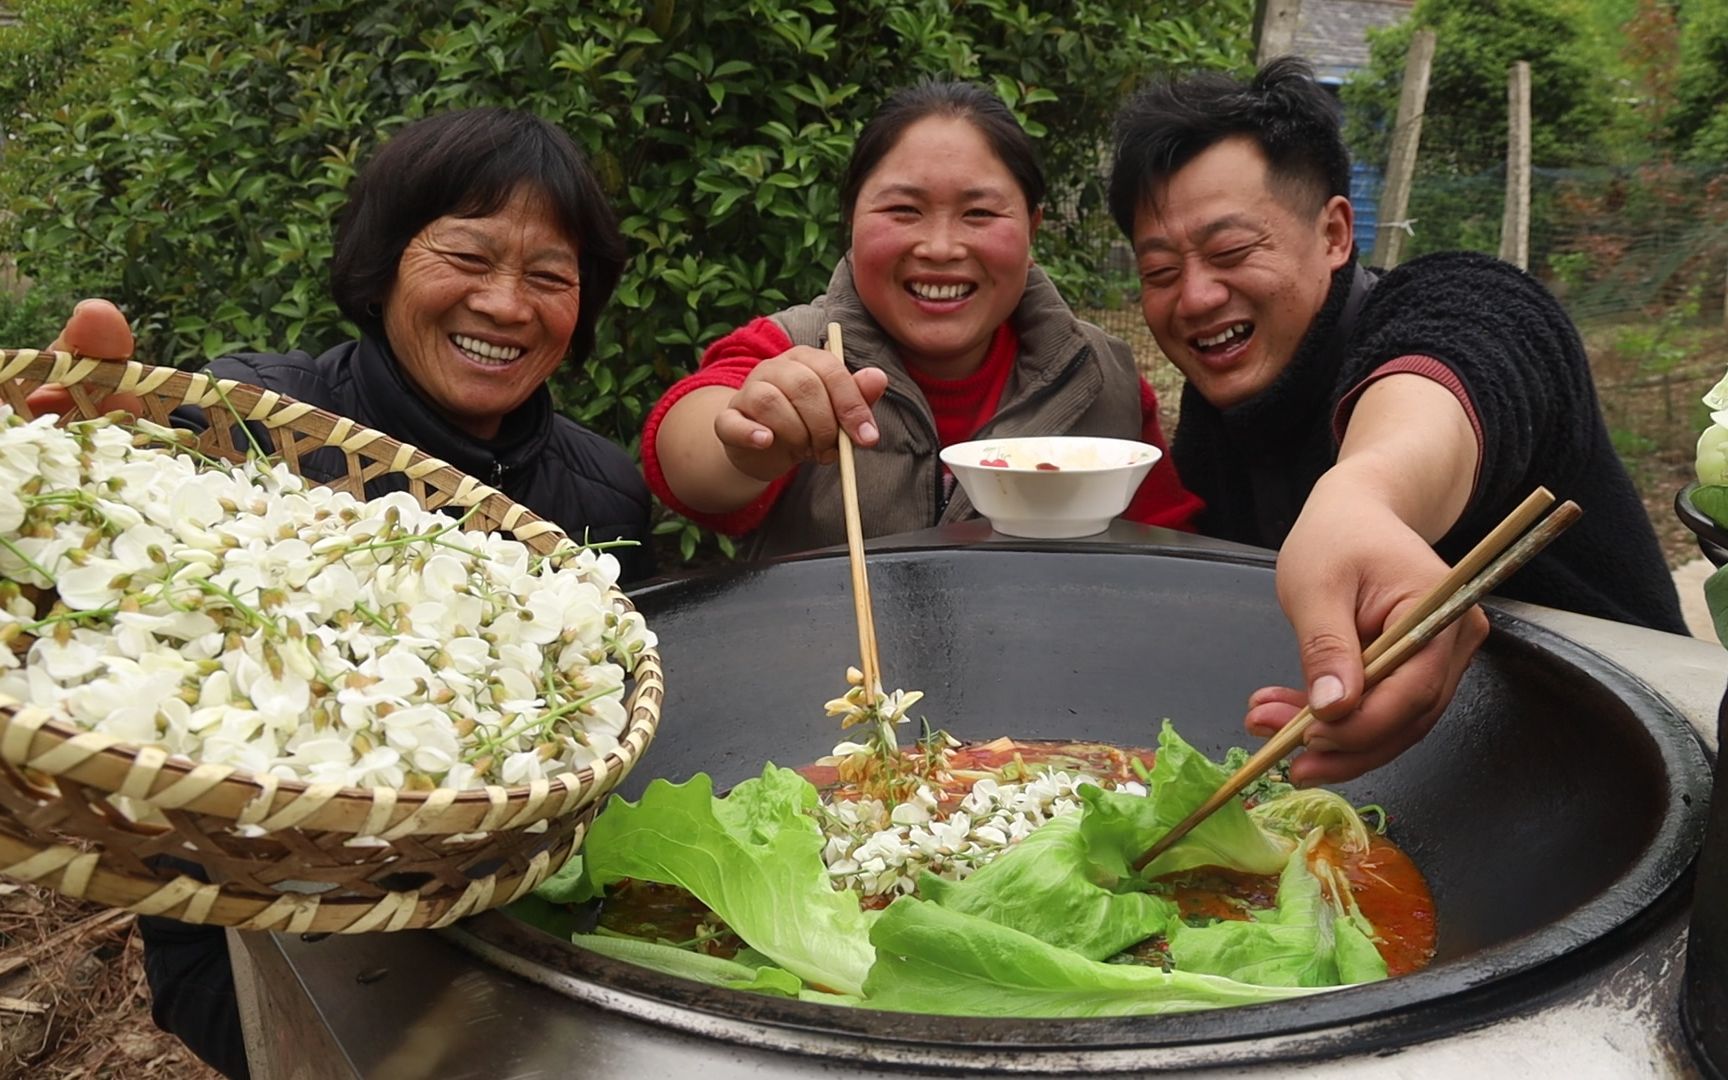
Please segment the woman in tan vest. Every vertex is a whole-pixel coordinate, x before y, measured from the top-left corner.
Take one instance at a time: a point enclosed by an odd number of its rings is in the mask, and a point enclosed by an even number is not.
[[[862,130],[841,185],[841,211],[850,229],[851,249],[817,299],[751,322],[708,347],[698,371],[672,386],[649,416],[642,443],[645,470],[654,493],[677,511],[725,533],[749,537],[752,554],[771,554],[833,544],[845,539],[837,469],[831,467],[842,426],[864,452],[857,459],[862,517],[870,536],[907,531],[978,516],[937,459],[941,447],[973,438],[1068,434],[1138,438],[1164,448],[1153,390],[1137,373],[1129,346],[1074,315],[1030,256],[1046,186],[1032,142],[1000,99],[973,83],[924,80],[893,95]],[[1150,473],[1124,516],[1148,524],[1188,528],[1201,507],[1163,460]],[[845,364],[823,348],[828,323],[841,323]]]

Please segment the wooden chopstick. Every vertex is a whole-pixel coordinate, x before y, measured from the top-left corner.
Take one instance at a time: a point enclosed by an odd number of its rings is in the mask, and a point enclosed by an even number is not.
[[[852,442],[842,427],[838,436],[838,456],[841,475],[843,506],[862,671],[864,678],[864,703],[874,706],[881,677],[865,558]],[[827,328],[827,351],[844,361],[841,324],[830,322]]]
[[[1555,497],[1547,488],[1539,486],[1510,514],[1465,555],[1444,579],[1376,639],[1364,652],[1364,664],[1372,662],[1429,616],[1446,597],[1463,588],[1489,565],[1496,556],[1532,526],[1554,503]]]
[[[1385,631],[1364,651],[1365,689],[1372,687],[1505,580],[1578,518],[1581,509],[1571,501],[1563,503],[1532,529],[1528,526],[1553,502],[1554,496],[1544,488],[1538,488],[1406,614]],[[1137,873],[1298,746],[1316,714],[1307,705],[1197,809],[1167,833],[1133,864]]]

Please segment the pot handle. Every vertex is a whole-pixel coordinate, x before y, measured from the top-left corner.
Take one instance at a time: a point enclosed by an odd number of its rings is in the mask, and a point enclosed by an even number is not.
[[[1718,1078],[1728,1077],[1728,766],[1723,759],[1728,748],[1728,694],[1724,695],[1718,714],[1718,749],[1708,822],[1696,874],[1682,995],[1681,1018],[1685,1036],[1706,1075]]]

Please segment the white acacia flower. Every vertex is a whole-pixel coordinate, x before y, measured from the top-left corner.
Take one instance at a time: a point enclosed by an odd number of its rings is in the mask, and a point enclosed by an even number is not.
[[[9,534],[17,532],[25,519],[25,506],[16,486],[5,483],[4,476],[0,476],[0,504],[0,534]]]
[[[56,581],[57,592],[61,601],[74,611],[88,611],[106,607],[116,603],[127,590],[128,569],[124,563],[111,558],[91,557],[81,565],[74,565],[59,572]]]
[[[450,668],[465,675],[475,675],[483,673],[489,665],[490,655],[490,645],[481,638],[468,636],[454,639],[443,645],[443,651],[449,662]]]
[[[49,709],[69,721],[192,758],[314,781],[401,786],[410,779],[458,788],[554,775],[619,749],[627,673],[654,638],[637,614],[620,612],[606,597],[618,574],[615,557],[566,544],[544,559],[514,539],[460,528],[401,492],[370,502],[306,483],[284,464],[217,466],[174,451],[184,436],[142,420],[136,428],[163,446],[135,445],[130,430],[97,420],[61,430],[48,419],[26,422],[0,408],[0,575],[50,592],[46,603],[16,592],[0,603],[0,623],[22,627],[24,657],[0,648],[0,691]]]
[[[537,751],[529,750],[508,755],[504,762],[501,775],[507,785],[520,785],[544,778],[543,763]]]
[[[266,716],[285,721],[299,717],[311,705],[310,681],[296,672],[284,670],[280,677],[268,671],[256,677],[245,691],[250,698],[255,709]]]
[[[86,635],[75,632],[67,641],[61,642],[52,637],[39,638],[31,648],[28,661],[33,669],[39,667],[49,677],[61,683],[67,683],[94,673],[103,666],[103,651],[85,639]]]
[[[589,718],[584,726],[591,739],[601,734],[616,737],[622,735],[628,724],[628,713],[620,697],[614,696],[606,696],[592,701],[585,707]]]

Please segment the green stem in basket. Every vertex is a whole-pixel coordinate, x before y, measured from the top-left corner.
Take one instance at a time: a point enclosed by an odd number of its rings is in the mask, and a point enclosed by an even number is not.
[[[69,505],[85,509],[99,509],[95,499],[83,490],[57,490],[39,494],[24,494],[20,496],[22,502],[32,508],[55,505]]]
[[[265,632],[267,636],[277,640],[283,639],[284,635],[282,628],[276,621],[242,600],[233,591],[204,579],[193,579],[201,591],[208,595],[216,596],[227,601],[232,608],[254,625]]]
[[[210,386],[235,420],[244,434],[249,447],[248,458],[263,463],[268,461],[271,455],[267,454],[251,431],[247,422],[241,418],[240,414],[233,406],[218,380],[212,378]]]
[[[398,629],[382,617],[379,613],[375,612],[363,603],[356,601],[353,605],[353,609],[376,628],[391,634],[397,633]]]
[[[40,629],[64,623],[74,623],[84,621],[101,621],[114,615],[119,611],[118,604],[106,607],[86,610],[65,610],[45,617],[32,623],[20,624],[20,631],[24,633],[37,634]]]
[[[54,576],[28,556],[6,537],[0,535],[0,546],[3,546],[30,569],[40,575],[47,583],[52,584],[55,580]]]
[[[375,541],[348,549],[346,553],[371,552],[401,548],[420,543],[451,549],[475,557],[481,557],[483,553],[466,548],[459,544],[440,539],[448,534],[461,528],[459,522],[426,534],[412,534],[385,540]]]
[[[211,456],[198,449],[189,430],[158,424],[143,417],[137,417],[134,422],[125,426],[136,436],[142,436],[152,443],[161,444],[172,453],[184,454],[197,460],[200,464],[226,472],[231,471],[231,463],[223,459]]]
[[[606,687],[582,696],[547,712],[535,722],[535,726],[541,734],[547,733],[555,722],[593,702],[621,691],[621,687]]]
[[[607,541],[588,541],[585,531],[583,540],[579,546],[583,549],[600,552],[606,551],[614,548],[637,547],[641,546],[641,541],[632,539],[621,538]]]
[[[556,722],[597,700],[621,691],[619,687],[608,687],[597,690],[552,709],[533,719],[518,716],[522,723],[513,723],[502,728],[494,738],[477,740],[473,751],[464,759],[471,764],[480,757],[496,754],[505,743],[526,736],[536,743],[551,731]]]
[[[542,655],[542,667],[541,671],[543,682],[541,688],[542,695],[547,704],[555,708],[559,707],[564,703],[557,687],[557,671],[555,667],[553,656],[549,653]]]

